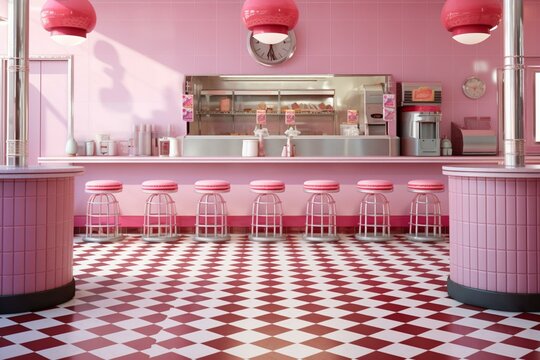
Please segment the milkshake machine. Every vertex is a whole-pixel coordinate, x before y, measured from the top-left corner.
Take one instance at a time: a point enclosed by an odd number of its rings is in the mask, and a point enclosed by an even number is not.
[[[399,132],[401,139],[401,155],[408,156],[440,156],[440,138],[439,127],[441,118],[442,89],[440,83],[401,83],[399,91],[401,98],[401,102],[399,128]]]

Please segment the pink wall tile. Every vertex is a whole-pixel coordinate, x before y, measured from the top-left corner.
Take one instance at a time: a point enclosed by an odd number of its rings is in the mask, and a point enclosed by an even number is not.
[[[382,46],[380,41],[380,37],[378,32],[369,32],[364,29],[378,29],[378,22],[377,18],[372,18],[359,21],[355,22],[354,26],[353,31],[356,35],[354,39],[356,41],[355,48],[357,52],[355,56],[371,56],[375,57],[373,60],[373,64],[376,65],[377,59],[376,57],[379,55],[379,47]]]
[[[358,18],[355,15],[355,1],[349,2],[331,2],[331,15],[332,21],[353,20],[357,21]]]
[[[354,9],[354,17],[362,21],[362,22],[368,19],[379,18],[378,2],[374,1],[373,2],[361,1],[353,1]]]
[[[325,70],[323,69],[327,69],[331,68],[332,64],[332,60],[331,56],[319,55],[313,55],[307,59],[306,69],[311,73],[321,73]]]
[[[307,12],[305,13],[306,19],[313,21],[318,20],[329,20],[333,19],[332,14],[332,4],[329,2],[308,2],[306,7]]]
[[[342,74],[351,74],[355,73],[356,65],[354,56],[350,56],[346,55],[347,56],[334,56],[332,59],[331,69],[332,69],[331,73]]]
[[[403,20],[400,18],[379,18],[377,26],[378,38],[380,43],[378,55],[383,56],[402,56],[404,52],[404,37],[401,29]]]
[[[22,293],[24,290],[24,279],[25,275],[19,274],[13,276],[13,292],[16,293]]]
[[[16,275],[24,274],[26,272],[25,253],[24,251],[18,251],[13,253],[12,252],[13,258],[13,273]]]
[[[36,228],[35,226],[27,225],[25,228],[25,233],[24,237],[25,241],[24,246],[25,251],[32,251],[36,250],[37,246],[36,235]]]
[[[36,292],[36,275],[33,273],[29,274],[25,274],[24,279],[24,292],[27,293],[31,293]]]
[[[356,37],[357,32],[354,32],[355,24],[356,21],[348,20],[341,20],[331,22],[331,37],[329,45],[321,44],[318,46],[330,48],[332,56],[342,56],[344,55],[352,57],[358,53]]]
[[[307,23],[307,29],[309,32],[310,36],[306,38],[306,46],[305,51],[307,51],[310,56],[331,56],[333,53],[333,44],[332,29],[332,22],[327,20],[317,20],[315,21],[311,21]],[[342,40],[345,44],[338,45],[341,49],[346,48],[348,42],[346,38]],[[342,53],[337,55],[343,55]]]

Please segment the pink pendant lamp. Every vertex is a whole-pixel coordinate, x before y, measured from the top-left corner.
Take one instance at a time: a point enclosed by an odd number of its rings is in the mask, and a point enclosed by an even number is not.
[[[41,10],[41,19],[43,27],[50,32],[53,40],[63,45],[77,45],[83,42],[86,38],[86,34],[90,32],[94,29],[96,22],[96,14],[94,8],[88,0],[47,0]]]
[[[299,17],[299,12],[294,0],[246,0],[242,8],[242,18],[247,28],[253,32],[253,36],[260,42],[270,44],[275,44],[285,40],[288,36],[288,31],[293,29],[297,22]]]
[[[497,26],[500,22],[502,17],[502,8],[499,0],[447,0],[444,5],[441,12],[441,21],[448,31],[452,33],[454,39],[460,43],[469,45],[479,43],[487,39],[490,35],[491,30]]]

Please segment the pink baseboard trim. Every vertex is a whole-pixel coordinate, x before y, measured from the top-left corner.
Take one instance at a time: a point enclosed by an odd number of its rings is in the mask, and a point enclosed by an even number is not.
[[[143,223],[143,216],[120,216],[120,223],[122,227],[142,227]],[[229,226],[236,227],[246,227],[250,226],[251,220],[251,216],[247,215],[248,216],[229,216],[228,219]],[[283,216],[283,225],[286,227],[300,227],[305,225],[305,216],[301,215],[295,216]],[[358,216],[354,215],[337,216],[337,225],[340,227],[353,227],[358,226]],[[409,222],[409,215],[395,215],[391,217],[391,223],[392,227],[407,227]],[[195,216],[177,216],[177,223],[179,227],[192,227],[195,223]],[[85,215],[76,215],[74,221],[75,226],[80,227],[85,227]],[[442,216],[442,222],[443,226],[448,226],[449,223],[448,216]]]

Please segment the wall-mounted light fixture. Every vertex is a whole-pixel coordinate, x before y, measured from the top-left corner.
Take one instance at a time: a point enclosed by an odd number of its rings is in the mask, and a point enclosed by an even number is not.
[[[77,45],[83,42],[86,38],[86,34],[90,32],[94,29],[96,22],[96,14],[94,8],[88,0],[47,0],[41,10],[41,21],[44,28],[51,33],[51,38],[62,45]]]
[[[263,43],[270,44],[276,44],[286,39],[288,35],[288,31],[293,29],[297,22],[299,17],[299,12],[294,0],[246,0],[243,5],[241,14],[246,27],[253,32],[254,38]]]
[[[447,0],[444,5],[441,12],[441,21],[447,30],[452,33],[453,38],[460,43],[469,45],[479,43],[485,40],[489,37],[492,30],[500,23],[502,16],[502,7],[499,0]]]

